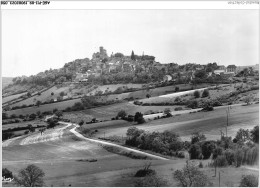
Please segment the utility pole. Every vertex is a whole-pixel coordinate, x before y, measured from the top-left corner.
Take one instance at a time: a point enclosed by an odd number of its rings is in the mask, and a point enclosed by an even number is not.
[[[220,170],[219,172],[219,188],[220,186]]]
[[[226,111],[227,117],[226,131],[226,137],[228,137],[227,132],[227,128],[229,125],[229,113],[230,115],[229,108],[230,108],[229,105]]]

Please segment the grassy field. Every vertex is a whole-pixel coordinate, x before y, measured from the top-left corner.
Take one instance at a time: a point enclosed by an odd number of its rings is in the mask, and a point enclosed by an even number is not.
[[[156,120],[140,125],[135,126],[137,127],[151,132],[154,131],[158,131],[171,130],[177,132],[185,140],[189,140],[192,133],[196,131],[199,131],[203,133],[210,139],[220,139],[220,129],[225,133],[226,119],[226,115],[225,108],[222,107],[210,112],[200,112],[188,114],[184,114],[170,118]],[[259,123],[259,107],[257,103],[253,105],[245,106],[237,106],[233,107],[230,111],[229,124],[228,131],[228,135],[234,136],[239,128],[244,128],[251,129]],[[106,136],[111,136],[115,135],[120,136],[125,136],[128,127],[118,127],[120,128],[108,129],[102,128],[102,131],[96,134],[97,137],[103,136],[105,131]]]
[[[40,107],[35,106],[26,108],[18,109],[5,112],[9,115],[15,114],[18,115],[23,115],[35,113],[38,111],[42,112],[47,111],[51,111],[56,108],[59,110],[63,110],[74,105],[76,102],[80,102],[82,100],[80,99],[75,99],[71,100],[60,102],[48,104],[38,106]]]
[[[131,102],[122,102],[124,103],[119,103],[100,107],[74,112],[68,112],[64,113],[64,117],[67,118],[71,118],[76,120],[77,117],[79,122],[81,118],[85,121],[87,121],[94,117],[100,120],[110,120],[117,115],[120,110],[124,110],[127,114],[134,115],[135,115],[136,112],[140,112],[144,114],[151,113],[151,111],[156,112],[154,113],[163,112],[165,108],[170,108],[173,112],[176,107],[181,107],[179,106],[141,106],[135,105]],[[185,107],[182,108],[185,109]]]
[[[35,164],[45,171],[46,176],[44,179],[47,186],[69,186],[70,183],[73,186],[101,186],[114,185],[118,183],[123,184],[123,180],[116,174],[123,172],[129,171],[129,169],[134,169],[138,168],[144,164],[144,160],[136,160],[119,155],[108,152],[100,146],[94,143],[81,140],[72,135],[70,132],[65,132],[61,138],[54,140],[27,145],[20,145],[18,144],[26,138],[22,137],[17,139],[7,147],[3,147],[2,163],[4,168],[9,168],[15,175],[22,168],[29,164]],[[154,164],[158,165],[167,163],[166,161],[154,160]],[[89,163],[91,162],[83,162],[87,159],[97,159],[97,162]],[[111,178],[113,174],[113,178]]]
[[[170,92],[174,92],[174,90],[175,86],[166,86],[168,87],[164,87],[147,90],[143,90],[132,92],[119,94],[115,94],[106,96],[101,96],[98,100],[102,101],[121,100],[133,97],[134,99],[139,98],[137,99],[145,98],[148,93],[152,96],[164,95],[165,94]],[[95,114],[110,114],[108,117],[110,118],[115,116],[119,110],[124,109],[130,114],[135,113],[137,109],[143,113],[147,112],[149,110],[157,110],[161,111],[165,109],[167,107],[161,107],[157,106],[153,107],[135,107],[137,106],[129,104],[131,105],[123,106],[127,103],[123,103],[122,105],[117,105],[113,106],[113,105],[111,109],[107,111],[107,107],[111,107],[112,106],[104,106],[105,110],[105,113],[101,106],[101,109],[97,108],[91,109],[89,113],[86,109],[87,114],[94,115],[96,117]],[[42,112],[47,111],[51,111],[55,108],[59,109],[60,110],[64,110],[65,108],[73,106],[76,102],[80,102],[80,99],[74,99],[72,100],[64,101],[56,103],[41,105],[38,107],[35,106],[26,108],[8,111],[7,112],[8,115],[14,114],[18,115],[22,114],[23,115],[34,113],[37,111],[41,111]],[[51,92],[48,89],[45,93],[44,91],[43,94],[36,97],[40,97],[46,95],[50,95]],[[188,85],[179,85],[182,89],[186,89],[192,86]],[[113,109],[116,109],[116,114],[109,111]],[[28,100],[33,100],[33,98],[35,97],[23,101],[21,102],[25,102]],[[173,106],[169,108],[174,108],[178,106]],[[206,85],[200,85],[202,86],[198,86],[198,87],[202,87]],[[13,105],[14,106],[18,105],[17,104],[17,103]],[[128,111],[129,107],[131,109]]]
[[[25,92],[23,93],[22,93],[14,95],[9,96],[2,98],[2,103],[6,103],[10,101],[18,98],[27,93]]]
[[[134,186],[135,182],[138,178],[134,177],[134,174],[146,164],[151,162],[151,168],[156,170],[157,174],[165,179],[169,182],[169,187],[177,186],[177,182],[173,179],[172,174],[175,170],[183,168],[186,162],[186,159],[164,160],[141,160],[133,159],[108,152],[98,145],[75,137],[70,132],[66,132],[58,139],[27,145],[18,145],[25,137],[18,138],[8,146],[2,148],[2,167],[7,168],[12,171],[15,176],[21,168],[25,167],[29,164],[34,164],[41,168],[45,173],[44,181],[46,186],[52,186],[57,187],[61,186],[90,187],[126,187]],[[221,186],[238,186],[242,175],[247,174],[254,174],[258,176],[258,171],[247,169],[243,167],[237,168],[229,167],[227,168],[217,168],[217,174],[220,170],[221,176]],[[210,160],[203,160],[204,168],[202,170],[207,174],[214,186],[218,186],[218,176],[213,178],[214,172],[214,168],[206,167],[209,161]],[[87,162],[88,159],[97,159],[97,162]],[[197,165],[202,160],[190,161]],[[3,184],[3,186],[11,186],[14,184],[10,183],[8,184]]]

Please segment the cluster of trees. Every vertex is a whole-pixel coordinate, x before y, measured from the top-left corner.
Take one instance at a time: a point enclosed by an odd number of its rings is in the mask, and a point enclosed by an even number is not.
[[[98,84],[102,84],[106,85],[109,84],[128,83],[147,83],[160,81],[162,80],[164,75],[165,75],[165,72],[161,70],[154,71],[152,70],[148,72],[141,71],[140,67],[139,70],[137,67],[136,72],[121,72],[106,74],[99,76],[100,77],[91,76],[88,78],[88,82]]]
[[[51,86],[54,82],[58,83],[67,81],[71,81],[73,78],[73,73],[71,72],[66,72],[61,69],[60,71],[56,70],[50,70],[52,69],[48,70],[47,70],[36,75],[34,75],[27,77],[26,76],[20,77],[16,77],[11,81],[13,81],[13,85],[22,85],[29,84],[34,85]]]
[[[194,97],[196,98],[200,98],[200,97],[204,98],[209,96],[209,91],[210,90],[207,89],[203,90],[202,94],[202,96],[198,90],[194,91]]]
[[[175,152],[181,151],[185,146],[184,142],[182,142],[178,134],[175,133],[170,131],[165,131],[161,133],[157,132],[153,132],[151,133],[135,127],[130,127],[127,131],[127,136],[126,145],[137,147],[141,149],[148,150],[149,150],[166,155],[170,155],[173,156],[178,154]]]
[[[224,166],[233,165],[237,167],[243,164],[252,165],[258,162],[258,155],[259,151],[258,147],[259,139],[259,126],[255,126],[251,131],[242,129],[239,130],[233,140],[229,137],[222,136],[220,140],[214,141],[206,141],[205,135],[198,133],[194,133],[191,138],[191,145],[189,149],[190,159],[208,159],[212,156],[213,161],[211,165],[214,166]]]
[[[44,114],[45,116],[47,112],[42,113],[39,111],[37,111],[35,115],[35,113],[25,115],[21,115],[17,116],[16,114],[12,114],[11,116],[8,116],[8,114],[4,112],[3,114],[2,112],[2,115],[3,119],[2,117],[3,122],[2,123],[3,125],[6,124],[18,123],[22,121],[30,121],[34,120],[38,117],[39,118],[43,118]]]
[[[20,187],[40,187],[44,186],[44,182],[43,179],[45,175],[45,174],[42,169],[41,170],[38,166],[31,164],[29,165],[23,169],[19,170],[18,175],[16,176],[14,176],[12,172],[6,168],[3,168],[2,171],[2,176],[6,178],[9,178],[14,179],[15,186],[16,185]]]
[[[143,114],[140,112],[136,112],[134,116],[132,115],[127,115],[127,113],[123,110],[121,110],[121,112],[120,110],[115,118],[112,118],[112,120],[116,120],[121,119],[131,122],[137,122],[139,124],[145,123],[145,121],[143,117]]]

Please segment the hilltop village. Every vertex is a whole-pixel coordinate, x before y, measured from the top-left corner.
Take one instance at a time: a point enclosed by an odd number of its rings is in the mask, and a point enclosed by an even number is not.
[[[197,77],[214,77],[219,76],[224,79],[229,79],[246,69],[245,74],[249,74],[259,70],[259,64],[250,66],[237,66],[233,64],[226,66],[214,62],[203,65],[196,63],[188,63],[184,65],[179,65],[176,63],[163,64],[156,61],[154,56],[148,55],[135,55],[132,50],[131,55],[127,56],[121,53],[117,53],[109,55],[104,47],[100,47],[99,52],[93,53],[92,58],[77,59],[71,62],[66,63],[62,69],[52,69],[41,72],[34,76],[27,77],[25,76],[13,78],[13,84],[25,84],[32,83],[38,85],[50,85],[54,82],[60,83],[65,82],[94,82],[102,84],[108,84],[121,82],[130,83],[143,83],[159,81],[179,81],[188,82]]]

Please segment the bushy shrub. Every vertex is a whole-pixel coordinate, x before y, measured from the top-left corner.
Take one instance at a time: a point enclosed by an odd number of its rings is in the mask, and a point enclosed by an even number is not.
[[[192,108],[193,109],[198,108],[198,102],[195,100],[191,100],[193,101],[189,101],[187,107]]]
[[[179,102],[181,100],[180,97],[176,97],[174,100],[174,102]]]
[[[148,176],[147,176],[141,179],[139,179],[135,182],[135,186],[138,187],[166,187],[168,184],[167,180],[157,175],[150,175]]]
[[[241,187],[258,187],[258,177],[252,174],[250,175],[243,175],[241,179],[240,186]]]
[[[224,155],[229,165],[231,165],[235,162],[235,158],[234,151],[230,149],[228,149],[224,151]]]
[[[207,89],[205,89],[202,94],[203,99],[204,97],[208,97],[209,95],[209,90]]]
[[[242,165],[243,159],[243,150],[241,149],[237,149],[234,154],[234,159],[235,165],[236,167],[240,167]]]
[[[177,157],[180,158],[185,158],[185,152],[183,151],[178,151],[177,153]]]
[[[224,167],[228,166],[228,162],[225,156],[224,155],[221,155],[217,156],[217,157],[214,161],[214,166],[220,167]]]
[[[135,177],[144,177],[150,175],[155,175],[156,174],[155,170],[151,169],[150,170],[151,164],[152,163],[148,163],[146,164],[145,164],[143,169],[138,170],[135,175]]]
[[[213,150],[213,154],[212,159],[216,159],[218,156],[222,155],[223,151],[223,148],[218,146],[219,147],[217,147]]]

